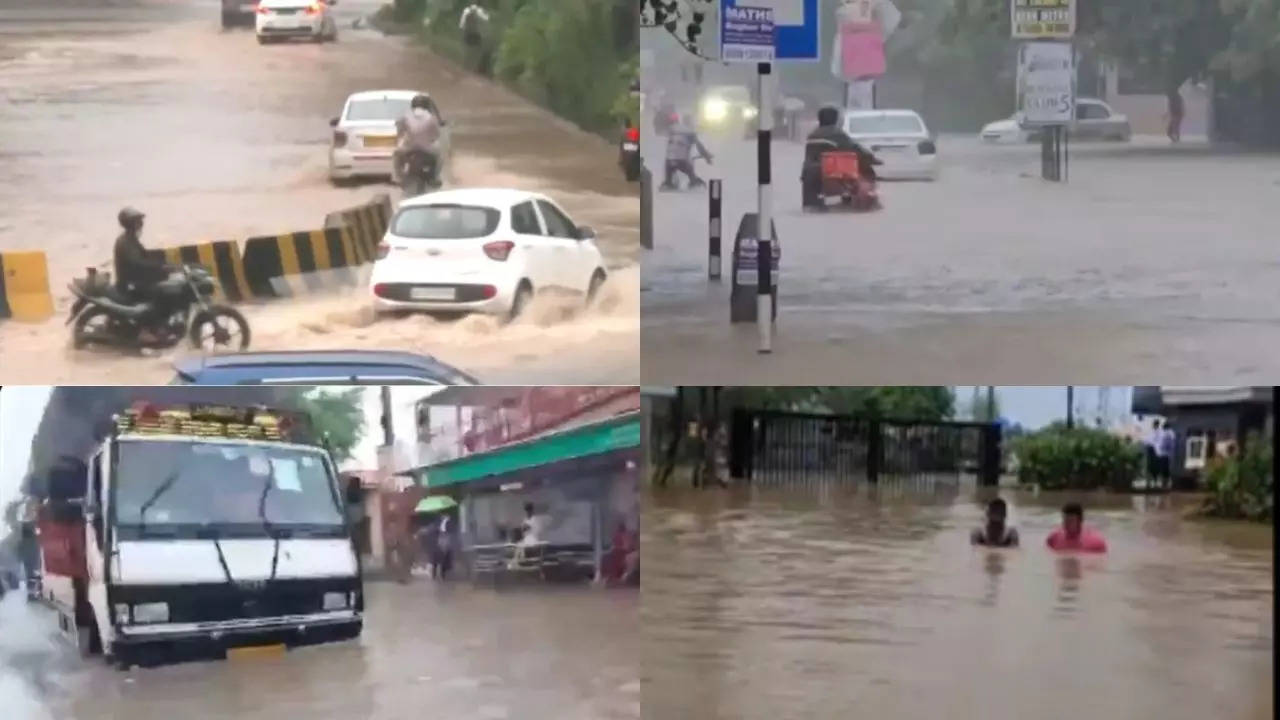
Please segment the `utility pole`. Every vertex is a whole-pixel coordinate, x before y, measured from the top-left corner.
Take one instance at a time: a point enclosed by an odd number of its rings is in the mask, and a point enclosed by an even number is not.
[[[1067,386],[1067,409],[1066,424],[1068,429],[1074,428],[1074,386]]]
[[[995,391],[994,386],[988,386],[987,391],[987,420],[990,422],[995,422],[996,417]]]
[[[394,431],[392,417],[391,395],[389,386],[382,386],[380,390],[381,398],[381,421],[383,429],[384,440],[383,444],[388,447],[394,446]]]

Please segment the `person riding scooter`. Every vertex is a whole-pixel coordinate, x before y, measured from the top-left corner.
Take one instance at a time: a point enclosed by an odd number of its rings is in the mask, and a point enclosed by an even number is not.
[[[713,157],[701,141],[687,118],[682,116],[671,128],[667,143],[664,179],[660,189],[669,190],[677,189],[675,178],[677,171],[686,174],[691,188],[703,185],[702,179],[697,176],[693,166],[693,150],[697,150],[699,155],[711,163]]]
[[[805,148],[805,159],[802,168],[802,196],[806,206],[816,204],[822,188],[822,157],[824,153],[833,151],[854,152],[859,156],[859,174],[865,180],[874,184],[876,180],[874,166],[882,164],[880,160],[854,140],[839,126],[840,112],[836,107],[827,106],[818,110],[818,127],[807,136]]]
[[[394,178],[398,184],[403,182],[405,172],[409,170],[410,158],[413,154],[421,154],[431,171],[430,184],[435,187],[439,187],[439,157],[437,145],[441,134],[439,121],[431,110],[431,100],[425,95],[417,95],[412,99],[409,112],[396,121],[397,135],[397,147],[393,155]]]

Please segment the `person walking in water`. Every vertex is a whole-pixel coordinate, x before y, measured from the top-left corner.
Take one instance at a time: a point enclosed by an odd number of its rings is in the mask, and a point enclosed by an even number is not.
[[[1180,142],[1180,136],[1181,126],[1185,112],[1184,102],[1179,90],[1175,88],[1168,93],[1168,118],[1169,122],[1167,132],[1169,139],[1174,143]]]
[[[1002,498],[995,498],[988,503],[986,514],[986,523],[982,526],[974,529],[971,534],[971,544],[995,547],[1019,547],[1019,538],[1016,528],[1006,524],[1007,514],[1007,504]]]
[[[1102,535],[1094,529],[1085,527],[1083,521],[1083,507],[1078,503],[1067,503],[1062,509],[1063,524],[1048,536],[1046,543],[1049,548],[1056,551],[1077,551],[1099,553],[1106,552],[1107,544]]]

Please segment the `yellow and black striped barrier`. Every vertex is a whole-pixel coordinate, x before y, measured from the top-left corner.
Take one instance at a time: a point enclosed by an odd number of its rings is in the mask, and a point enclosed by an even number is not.
[[[357,278],[353,268],[372,261],[372,251],[358,242],[346,228],[329,228],[316,230],[250,238],[245,243],[243,255],[244,270],[250,295],[256,298],[294,297],[309,293],[322,291],[334,285],[354,285]]]
[[[222,297],[232,302],[240,302],[251,297],[239,246],[235,241],[216,241],[191,244],[154,250],[158,254],[162,254],[166,262],[176,265],[185,264],[197,264],[207,268],[215,275]]]
[[[41,322],[53,316],[54,308],[49,282],[47,260],[44,252],[36,251],[21,252],[0,252],[0,319],[11,319],[29,322]]]
[[[390,195],[383,194],[376,197],[370,202],[357,207],[331,213],[325,217],[325,228],[346,228],[355,243],[372,258],[387,229],[392,212]]]

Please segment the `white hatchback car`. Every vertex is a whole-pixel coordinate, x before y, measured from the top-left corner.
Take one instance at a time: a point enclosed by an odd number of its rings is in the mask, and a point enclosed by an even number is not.
[[[844,129],[847,134],[878,157],[884,164],[876,168],[877,176],[884,179],[917,179],[934,180],[938,177],[937,147],[923,120],[916,112],[909,110],[849,110],[844,113]]]
[[[408,113],[413,97],[426,94],[430,102],[430,110],[440,123],[441,131],[439,142],[441,161],[440,175],[447,178],[450,169],[452,152],[450,125],[428,93],[409,90],[379,90],[355,93],[346,100],[340,115],[330,120],[333,131],[329,153],[329,177],[336,184],[356,178],[389,178],[393,175],[392,160],[397,141],[396,120]]]
[[[337,41],[337,24],[329,9],[335,0],[260,0],[256,7],[255,26],[258,42],[264,44],[275,40],[302,37],[311,39],[316,42]]]
[[[458,189],[426,194],[402,202],[391,220],[372,271],[370,289],[375,312],[414,310],[441,312],[479,312],[515,317],[523,311],[535,292],[554,288],[583,294],[590,303],[607,277],[592,228],[576,225],[562,209],[543,194],[507,189]]]

